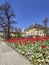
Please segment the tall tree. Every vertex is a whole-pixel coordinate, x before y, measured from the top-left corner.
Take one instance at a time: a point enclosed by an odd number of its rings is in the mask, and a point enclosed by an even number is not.
[[[13,20],[13,17],[15,17],[15,14],[10,5],[8,2],[6,2],[0,6],[0,25],[5,31],[6,29],[7,37],[8,38],[10,38],[10,29],[12,28],[12,24],[16,23],[17,22]]]
[[[47,26],[48,22],[48,18],[46,17],[43,22],[44,26],[44,31],[45,35],[44,33],[45,37],[47,34],[47,30],[48,30]]]
[[[17,28],[18,32],[21,33],[22,33],[22,32],[21,28]]]

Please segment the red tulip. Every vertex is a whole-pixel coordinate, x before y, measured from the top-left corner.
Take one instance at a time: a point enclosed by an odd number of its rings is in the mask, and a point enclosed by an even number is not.
[[[42,48],[46,48],[46,45],[42,45]]]

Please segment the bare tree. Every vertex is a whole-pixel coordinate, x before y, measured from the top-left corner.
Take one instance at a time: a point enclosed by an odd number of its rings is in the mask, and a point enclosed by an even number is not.
[[[12,28],[12,24],[16,23],[16,21],[15,21],[11,18],[15,17],[15,13],[14,12],[11,8],[10,4],[7,2],[6,2],[0,6],[0,25],[5,31],[6,29],[7,37],[8,38],[10,38],[10,28]]]
[[[48,22],[48,18],[46,17],[43,22],[44,26],[44,32],[45,34],[44,35],[46,36],[48,28],[47,27]]]
[[[21,33],[22,32],[21,28],[17,28],[18,32]]]

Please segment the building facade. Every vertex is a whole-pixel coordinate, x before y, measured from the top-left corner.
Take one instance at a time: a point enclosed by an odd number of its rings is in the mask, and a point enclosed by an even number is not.
[[[42,36],[40,37],[44,36],[44,30],[45,30],[44,26],[37,24],[32,24],[32,25],[28,27],[28,28],[24,30],[24,36]]]

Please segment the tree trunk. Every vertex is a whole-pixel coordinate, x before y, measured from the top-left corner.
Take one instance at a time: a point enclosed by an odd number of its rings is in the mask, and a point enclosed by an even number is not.
[[[4,29],[4,38],[7,38],[6,33],[7,35],[6,30],[6,29]]]
[[[11,38],[10,37],[10,21],[8,17],[8,23],[9,27],[8,25],[7,35],[7,39]]]
[[[8,40],[10,37],[10,28],[8,26],[7,36]]]

